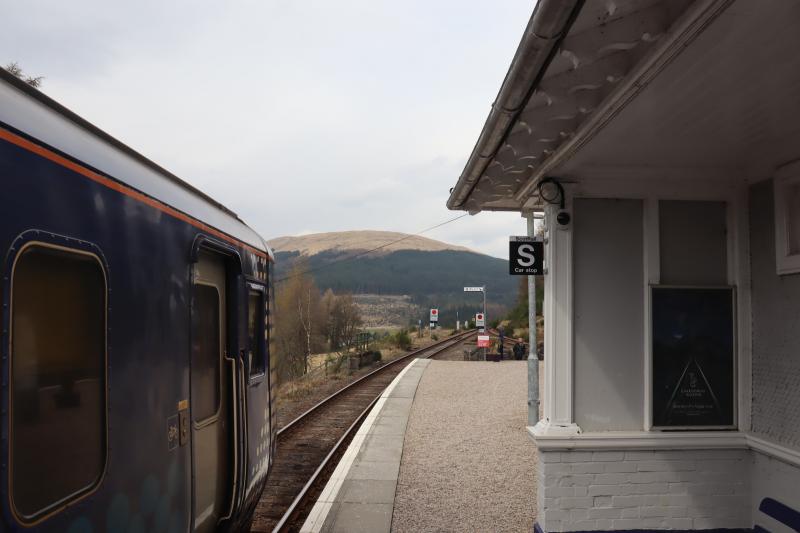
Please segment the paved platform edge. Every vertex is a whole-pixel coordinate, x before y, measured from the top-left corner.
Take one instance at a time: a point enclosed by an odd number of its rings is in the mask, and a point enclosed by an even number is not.
[[[344,531],[351,532],[364,531],[373,532],[390,531],[394,504],[394,498],[398,476],[405,432],[414,396],[421,377],[431,360],[427,359],[416,359],[399,373],[384,391],[358,430],[301,528],[301,533],[311,533]]]

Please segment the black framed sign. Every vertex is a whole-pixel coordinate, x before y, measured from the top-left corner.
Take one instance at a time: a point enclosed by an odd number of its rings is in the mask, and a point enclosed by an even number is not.
[[[652,286],[651,290],[653,427],[657,429],[718,429],[735,427],[735,333],[735,292],[733,287],[688,287]]]
[[[544,245],[540,238],[524,236],[511,236],[509,242],[509,275],[544,275]]]

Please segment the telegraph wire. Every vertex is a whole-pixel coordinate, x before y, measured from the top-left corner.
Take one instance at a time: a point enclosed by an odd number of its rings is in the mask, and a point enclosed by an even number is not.
[[[312,273],[321,270],[326,269],[332,265],[340,263],[344,263],[352,261],[369,254],[413,237],[418,236],[463,218],[469,215],[468,212],[422,230],[415,233],[406,235],[403,237],[389,242],[369,250],[363,251],[355,255],[337,260],[333,260],[315,268],[310,269],[275,280],[274,283],[277,284],[292,278]]]

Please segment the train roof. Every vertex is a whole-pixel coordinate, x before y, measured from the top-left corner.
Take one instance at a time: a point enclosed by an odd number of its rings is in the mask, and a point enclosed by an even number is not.
[[[261,236],[246,224],[231,210],[162,167],[15,76],[0,67],[0,122],[5,124],[89,166],[138,191],[194,218],[252,247],[267,253],[270,258],[274,257],[272,251]]]

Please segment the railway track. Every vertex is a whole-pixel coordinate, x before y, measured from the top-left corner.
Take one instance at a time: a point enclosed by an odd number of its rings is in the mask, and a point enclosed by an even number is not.
[[[275,460],[266,486],[255,512],[251,533],[297,530],[324,486],[340,455],[344,452],[358,425],[385,388],[415,357],[432,357],[459,344],[476,332],[472,330],[440,341],[432,345],[409,353],[384,365],[350,384],[323,400],[278,431]]]

